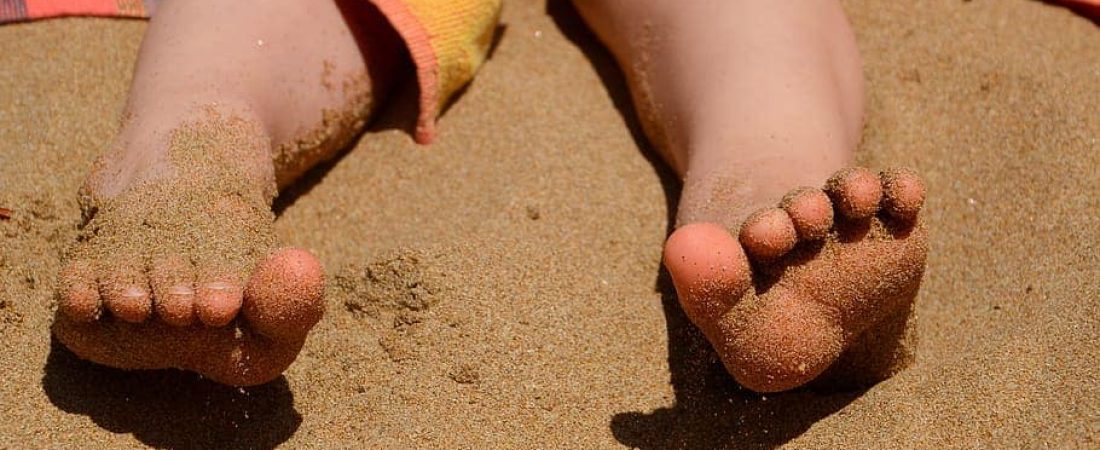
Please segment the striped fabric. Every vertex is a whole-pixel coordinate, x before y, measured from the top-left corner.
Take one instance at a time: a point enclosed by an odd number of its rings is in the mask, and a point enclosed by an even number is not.
[[[502,0],[372,0],[406,43],[416,69],[420,91],[418,124],[414,138],[419,143],[429,143],[435,138],[435,119],[446,104],[461,88],[470,82],[486,58],[498,23]]]

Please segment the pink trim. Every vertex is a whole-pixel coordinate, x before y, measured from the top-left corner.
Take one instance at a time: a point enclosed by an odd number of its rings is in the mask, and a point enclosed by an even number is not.
[[[439,103],[438,60],[430,41],[430,35],[419,20],[409,9],[403,0],[370,0],[389,21],[406,43],[416,69],[420,91],[418,120],[414,137],[415,141],[421,144],[429,144],[436,136],[435,123]]]
[[[75,0],[61,1],[39,0],[25,0],[27,17],[41,17],[75,15],[110,16],[119,14],[118,0]]]

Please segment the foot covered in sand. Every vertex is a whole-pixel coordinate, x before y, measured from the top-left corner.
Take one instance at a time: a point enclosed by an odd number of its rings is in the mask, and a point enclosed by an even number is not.
[[[927,252],[925,232],[917,219],[926,193],[921,179],[909,170],[890,170],[877,175],[863,168],[852,168],[835,173],[823,189],[801,188],[790,192],[778,205],[752,214],[734,234],[719,224],[706,222],[688,223],[678,228],[666,242],[664,259],[684,310],[712,344],[729,372],[744,386],[757,392],[774,392],[796,388],[818,377],[864,336],[874,335],[874,330],[908,314],[921,279]],[[880,344],[889,348],[897,342]]]
[[[236,118],[225,119],[215,114],[206,121],[187,124],[172,132],[165,152],[108,152],[95,167],[81,197],[84,221],[59,279],[58,311],[53,331],[59,340],[82,358],[123,369],[177,368],[193,371],[219,382],[234,385],[255,385],[275,379],[296,357],[310,328],[323,316],[324,275],[318,260],[304,249],[274,249],[273,215],[270,208],[274,192],[268,140],[255,123]]]

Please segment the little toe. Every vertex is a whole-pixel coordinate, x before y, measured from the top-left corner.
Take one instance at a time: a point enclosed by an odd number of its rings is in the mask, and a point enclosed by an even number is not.
[[[722,226],[712,223],[694,223],[680,227],[666,241],[663,260],[676,288],[681,305],[692,320],[701,326],[707,326],[731,308],[735,302],[741,298],[751,285],[751,274],[747,257],[736,239]]]
[[[882,206],[884,211],[895,219],[910,223],[915,220],[924,202],[926,190],[923,180],[916,172],[905,168],[897,168],[884,171],[881,175],[883,195]]]
[[[243,291],[239,284],[232,276],[201,278],[197,284],[194,302],[194,309],[197,317],[204,324],[211,327],[221,327],[229,324],[239,313],[243,300]]]
[[[260,263],[254,271],[246,288],[243,314],[251,328],[262,335],[284,342],[295,342],[303,340],[308,332],[322,317],[324,310],[324,273],[320,262],[309,252],[302,249],[289,248],[277,251]]]
[[[123,263],[100,270],[100,291],[106,308],[111,312],[113,316],[123,321],[133,323],[140,323],[148,319],[152,312],[152,300],[149,288],[149,283],[142,270],[135,264],[127,264]]]
[[[857,167],[842,170],[836,173],[827,181],[825,190],[838,212],[845,218],[858,221],[870,219],[877,212],[882,196],[882,184],[878,176],[867,169]]]
[[[196,294],[194,287],[194,272],[191,263],[180,256],[175,255],[158,259],[151,268],[150,276],[154,297],[155,310],[158,316],[164,323],[174,326],[183,327],[194,323],[196,314],[194,305]]]
[[[785,197],[780,205],[789,215],[799,238],[805,240],[819,240],[824,238],[832,227],[834,218],[832,204],[828,196],[820,189],[805,187],[794,190]]]
[[[67,264],[59,274],[58,305],[58,312],[69,319],[78,322],[90,322],[99,318],[102,311],[102,305],[96,280],[93,265],[87,261],[78,260]]]
[[[747,253],[752,257],[762,261],[772,261],[782,256],[794,248],[797,242],[797,233],[792,219],[784,210],[776,208],[768,208],[755,213],[746,220],[740,230],[739,238]]]

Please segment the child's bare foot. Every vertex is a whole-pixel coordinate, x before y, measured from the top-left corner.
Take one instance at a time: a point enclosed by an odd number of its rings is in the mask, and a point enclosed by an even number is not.
[[[196,371],[224,384],[247,385],[268,381],[281,373],[297,354],[309,329],[320,319],[323,309],[323,273],[319,263],[308,251],[293,249],[274,250],[273,216],[270,206],[274,185],[270,172],[269,140],[258,124],[239,117],[226,118],[209,110],[206,117],[172,131],[165,155],[155,155],[159,147],[125,147],[103,156],[89,178],[81,199],[86,220],[61,275],[58,316],[54,329],[58,338],[81,357],[119,368],[175,367]]]
[[[331,156],[352,138],[374,109],[374,97],[389,85],[388,75],[400,61],[400,45],[394,32],[368,2],[303,2],[295,0],[244,0],[237,2],[164,2],[145,35],[129,96],[126,118],[112,149],[98,160],[81,193],[84,221],[60,277],[55,336],[80,357],[119,368],[182,368],[234,386],[257,384],[276,378],[297,356],[307,334],[323,313],[324,276],[319,261],[305,250],[276,247],[271,206],[275,193],[316,163]]]
[[[908,313],[921,278],[927,249],[925,232],[916,220],[925,195],[922,180],[910,171],[896,170],[876,175],[864,169],[847,169],[834,175],[824,189],[804,188],[793,190],[776,206],[758,211],[746,220],[735,237],[723,225],[707,222],[690,223],[677,229],[666,242],[664,259],[687,315],[702,329],[733,376],[744,386],[760,392],[781,391],[802,385],[820,375],[863,333],[891,316]]]
[[[921,179],[909,171],[891,171],[879,176],[862,169],[849,169],[862,127],[863,90],[859,54],[839,1],[701,0],[686,3],[649,0],[574,1],[578,10],[624,68],[644,130],[664,158],[684,181],[675,230],[665,245],[665,261],[687,315],[704,331],[732,375],[746,387],[763,392],[795,388],[817,377],[851,347],[854,361],[844,358],[844,377],[865,368],[874,373],[862,379],[886,376],[902,362],[898,328],[904,328],[924,266],[927,245],[917,217],[925,195]],[[859,340],[862,334],[884,342],[877,346]]]

